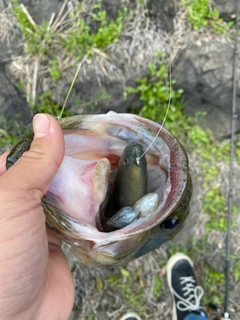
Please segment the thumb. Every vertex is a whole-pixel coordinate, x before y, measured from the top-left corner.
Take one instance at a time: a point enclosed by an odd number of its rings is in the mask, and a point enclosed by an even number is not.
[[[62,161],[64,154],[64,141],[62,131],[56,119],[48,114],[36,114],[33,119],[34,138],[28,151],[23,153],[22,157],[0,178],[1,180],[4,179],[4,185],[8,191],[8,186],[12,191],[12,195],[16,191],[16,195],[24,192],[28,193],[28,199],[32,192],[37,192],[37,197],[41,198],[47,191],[50,183],[57,171]]]

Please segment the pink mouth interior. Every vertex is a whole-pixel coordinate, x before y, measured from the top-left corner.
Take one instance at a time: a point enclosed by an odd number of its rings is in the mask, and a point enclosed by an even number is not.
[[[95,135],[86,131],[81,131],[81,133],[75,131],[67,130],[64,135],[65,141],[65,155],[61,166],[51,183],[47,195],[52,204],[57,207],[66,214],[84,223],[96,228],[96,218],[99,213],[99,207],[107,195],[110,172],[116,168],[122,152],[128,142],[112,137]],[[167,176],[167,171],[159,165],[159,157],[147,156],[148,168],[148,192],[157,192],[159,196],[159,200],[163,199]],[[97,170],[99,166],[102,170]],[[164,159],[161,160],[164,164]]]

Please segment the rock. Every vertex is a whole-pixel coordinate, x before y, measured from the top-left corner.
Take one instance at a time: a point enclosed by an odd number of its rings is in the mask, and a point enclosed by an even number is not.
[[[239,309],[239,305],[240,287],[239,282],[237,283],[230,283],[230,291],[229,289],[230,295],[231,307],[229,310],[230,310],[231,320],[239,320],[240,311]]]
[[[204,41],[192,43],[180,54],[173,71],[173,78],[176,79],[176,86],[184,89],[184,96],[186,104],[185,110],[191,116],[200,111],[208,113],[202,122],[203,127],[211,129],[219,140],[230,136],[230,127],[232,104],[232,71],[233,51],[231,47],[225,43],[215,40],[210,41]],[[240,114],[240,89],[238,85],[237,92],[237,98],[236,102],[237,108],[237,113]],[[240,131],[240,122],[238,118],[236,122],[236,131]]]
[[[64,0],[54,0],[50,1],[46,0],[21,0],[20,2],[24,4],[27,8],[34,21],[38,24],[42,24],[44,20],[45,21],[49,21],[50,17],[51,17],[52,13],[58,13],[64,2]]]
[[[1,25],[0,32],[0,62],[3,61],[7,61],[7,60],[12,58],[13,56],[20,55],[22,51],[22,35],[17,26],[17,22],[13,15],[12,14],[10,7],[5,3],[0,1],[0,27]]]
[[[232,200],[233,204],[239,208],[240,210],[240,196],[239,198],[240,190],[240,183],[239,185],[240,177],[240,166],[235,160],[233,168],[233,181],[232,179],[233,185],[233,189]],[[229,189],[229,165],[227,162],[226,165],[222,165],[219,173],[220,177],[220,187],[221,193],[227,200]]]
[[[236,312],[236,314],[233,313],[233,314],[231,313],[231,320],[239,320],[239,311],[235,311]],[[236,309],[236,310],[238,310]],[[237,301],[237,300],[236,300]],[[238,302],[237,303],[238,303]]]
[[[0,116],[4,118],[9,123],[10,127],[17,118],[18,122],[26,123],[24,124],[30,123],[31,119],[30,112],[26,101],[23,97],[23,95],[14,83],[7,73],[4,65],[0,65],[0,107],[1,105],[0,112]],[[20,117],[16,118],[16,116],[17,115]]]
[[[107,14],[109,17],[109,18],[113,20],[117,18],[118,14],[118,11],[123,9],[123,1],[115,0],[102,0],[102,9],[105,10],[106,10]]]
[[[158,19],[160,22],[162,29],[168,32],[172,33],[174,30],[173,23],[173,19],[175,15],[175,11],[174,2],[173,0],[156,0],[158,1],[149,0],[147,3],[147,7],[152,18]]]
[[[140,108],[142,104],[138,97],[135,95],[131,95],[129,99],[125,100],[123,95],[124,91],[124,87],[123,83],[116,81],[111,81],[110,83],[107,77],[101,79],[101,86],[97,80],[94,76],[90,79],[86,79],[75,83],[72,91],[68,101],[68,106],[81,106],[75,109],[76,113],[80,114],[99,113],[105,113],[111,110],[117,112],[121,112],[121,113],[129,111],[129,109],[134,108]],[[54,92],[53,95],[59,105],[63,105],[65,99],[71,83],[66,83],[65,81],[61,81]],[[126,85],[133,85],[133,81],[129,81]]]
[[[233,20],[236,16],[236,1],[234,0],[227,0],[229,1],[223,0],[214,0],[212,1],[213,7],[214,7],[218,10],[222,19],[228,22],[229,21]]]
[[[175,11],[174,4],[173,0],[146,0],[146,10],[145,14],[150,15],[151,19],[156,19],[160,22],[162,29],[168,32],[173,32],[173,19],[175,15]],[[116,18],[119,10],[126,6],[133,9],[136,8],[136,1],[132,0],[127,0],[129,1],[124,0],[118,1],[120,0],[102,0],[102,8],[107,11],[108,16],[112,19]]]
[[[216,272],[223,273],[225,269],[225,263],[226,265],[225,258],[226,254],[225,250],[222,250],[214,254],[209,249],[209,254],[207,255],[205,259],[207,263],[211,268],[212,269]]]

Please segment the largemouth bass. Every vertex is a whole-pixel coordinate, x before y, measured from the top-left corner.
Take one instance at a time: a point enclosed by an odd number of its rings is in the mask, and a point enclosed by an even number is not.
[[[103,202],[107,205],[113,192],[115,180],[111,177],[113,172],[118,168],[118,164],[124,149],[131,143],[136,142],[142,146],[143,150],[147,149],[159,131],[159,124],[132,114],[119,114],[110,112],[103,115],[83,115],[64,118],[59,121],[63,131],[65,143],[65,155],[62,163],[51,183],[48,191],[42,200],[42,204],[46,217],[46,223],[60,238],[71,246],[72,250],[80,259],[84,263],[91,266],[99,267],[116,266],[124,264],[158,247],[170,239],[179,232],[189,212],[189,204],[192,192],[192,185],[187,155],[182,145],[166,129],[162,128],[159,135],[146,153],[147,171],[148,180],[146,194],[133,205],[139,216],[122,228],[106,232],[102,226],[102,212]],[[32,134],[16,146],[10,153],[7,159],[7,168],[11,167],[17,160],[29,147],[33,138]],[[122,185],[129,188],[134,184],[133,177]],[[137,190],[141,189],[141,183],[137,185]],[[115,211],[109,214],[115,215]]]

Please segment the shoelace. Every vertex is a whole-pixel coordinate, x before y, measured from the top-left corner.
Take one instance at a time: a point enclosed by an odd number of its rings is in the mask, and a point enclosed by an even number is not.
[[[199,286],[194,286],[195,282],[194,277],[191,276],[187,277],[180,277],[180,284],[182,285],[186,284],[183,288],[183,295],[188,297],[185,299],[176,292],[173,292],[174,294],[179,300],[176,305],[179,310],[182,311],[195,311],[200,309],[201,308],[200,303],[202,297],[204,293],[204,292],[203,288]]]

